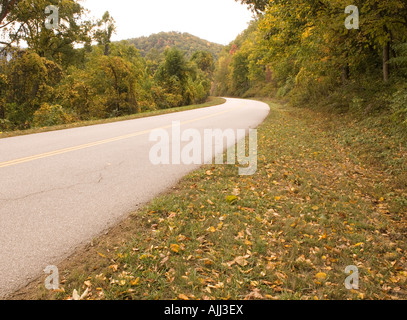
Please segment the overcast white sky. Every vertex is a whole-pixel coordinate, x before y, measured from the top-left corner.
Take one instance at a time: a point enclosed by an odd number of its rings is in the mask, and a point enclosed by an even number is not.
[[[252,16],[251,12],[243,5],[233,0],[130,0],[81,0],[82,4],[86,9],[90,10],[90,17],[101,18],[104,12],[109,11],[111,15],[116,21],[117,33],[112,40],[120,40],[149,35],[163,31],[172,31],[187,32],[209,41],[223,44],[227,44],[234,40],[239,33],[246,29]]]

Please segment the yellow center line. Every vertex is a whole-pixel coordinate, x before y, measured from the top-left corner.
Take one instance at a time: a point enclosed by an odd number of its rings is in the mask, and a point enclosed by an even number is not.
[[[0,168],[8,167],[29,162],[37,160],[67,153],[71,152],[85,149],[110,143],[119,141],[135,137],[151,133],[152,131],[171,128],[173,124],[169,125],[152,129],[138,132],[113,138],[108,139],[85,144],[67,148],[62,149],[40,154],[22,158],[4,162],[0,162]],[[215,117],[224,114],[229,113],[236,110],[236,107],[231,110],[224,111],[210,115],[183,122],[180,124],[183,125],[188,124]]]

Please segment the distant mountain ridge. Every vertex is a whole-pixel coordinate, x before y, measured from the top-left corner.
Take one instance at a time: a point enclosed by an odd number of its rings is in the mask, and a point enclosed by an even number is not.
[[[162,32],[146,37],[133,38],[127,40],[129,43],[135,45],[136,47],[144,57],[150,53],[155,54],[159,54],[164,52],[166,48],[176,47],[181,50],[186,52],[187,56],[191,57],[193,53],[198,50],[203,50],[211,52],[214,56],[217,59],[224,46],[223,45],[204,40],[196,36],[186,33],[177,32],[173,31],[174,32]]]

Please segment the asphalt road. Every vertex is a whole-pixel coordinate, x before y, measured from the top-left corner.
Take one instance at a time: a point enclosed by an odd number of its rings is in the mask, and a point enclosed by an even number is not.
[[[174,121],[180,121],[182,130],[193,128],[202,132],[206,129],[243,129],[254,128],[263,122],[269,112],[269,106],[260,102],[236,99],[228,99],[224,105],[147,118],[2,139],[0,141],[0,298],[5,298],[11,293],[44,274],[43,270],[48,266],[56,264],[75,252],[76,248],[88,242],[125,218],[130,213],[177,183],[181,178],[200,165],[153,165],[149,156],[150,150],[157,142],[148,141],[151,131],[158,128],[171,132],[171,126]]]

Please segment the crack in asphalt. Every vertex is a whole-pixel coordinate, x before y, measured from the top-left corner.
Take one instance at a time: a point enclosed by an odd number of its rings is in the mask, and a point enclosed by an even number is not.
[[[88,182],[77,183],[69,186],[61,187],[57,188],[53,188],[33,193],[21,197],[15,198],[10,198],[5,199],[0,197],[0,201],[4,202],[17,201],[26,199],[35,196],[55,191],[66,190],[68,190],[81,185],[88,185],[99,184],[102,182],[103,178],[103,174],[101,172],[100,175],[96,181]]]

